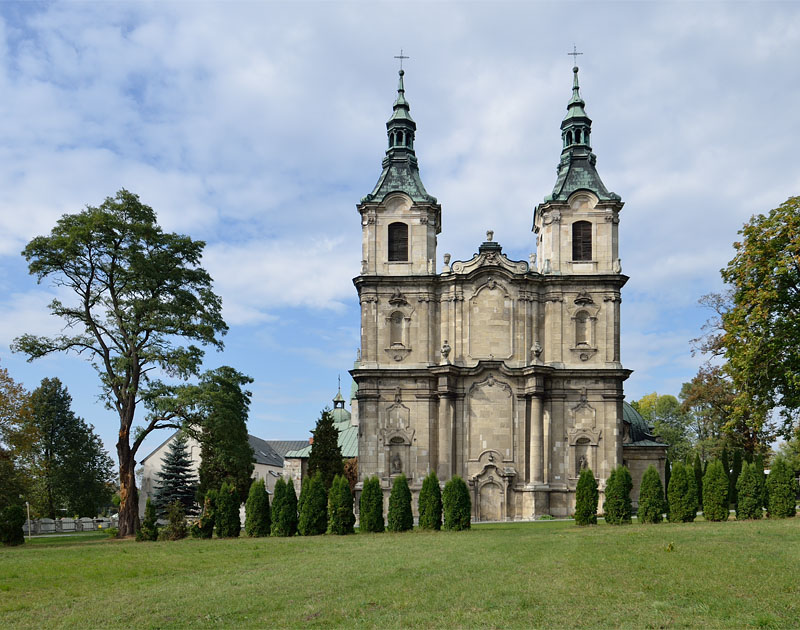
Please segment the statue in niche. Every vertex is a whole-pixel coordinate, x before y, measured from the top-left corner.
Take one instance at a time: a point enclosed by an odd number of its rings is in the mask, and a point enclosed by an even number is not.
[[[402,462],[401,458],[399,454],[395,453],[390,462],[391,466],[391,474],[398,474],[402,472]]]
[[[578,477],[582,471],[588,467],[588,461],[585,455],[581,455],[579,459],[578,458],[577,475]]]
[[[443,363],[447,364],[449,362],[448,358],[451,351],[451,347],[446,339],[441,349],[441,355],[443,359]]]

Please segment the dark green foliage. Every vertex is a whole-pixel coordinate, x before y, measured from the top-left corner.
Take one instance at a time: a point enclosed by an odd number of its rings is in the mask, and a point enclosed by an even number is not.
[[[737,492],[738,500],[736,506],[736,516],[737,520],[746,519],[761,519],[763,514],[764,477],[762,472],[758,467],[756,463],[746,463],[745,461],[737,483]]]
[[[411,495],[407,480],[404,474],[400,474],[394,480],[389,499],[389,504],[387,518],[387,531],[398,532],[407,531],[413,529],[413,516],[411,504]]]
[[[438,530],[441,529],[442,514],[442,503],[441,490],[436,472],[432,471],[424,478],[418,501],[419,513],[419,528],[424,529]]]
[[[191,537],[206,539],[212,538],[215,523],[216,505],[219,493],[215,490],[208,490],[204,498],[204,504],[203,511],[199,519],[194,523],[190,529]]]
[[[23,528],[26,519],[24,508],[18,504],[12,504],[0,509],[0,541],[3,545],[10,546],[20,545],[24,543],[24,532]]]
[[[770,518],[784,518],[796,516],[796,504],[797,484],[793,476],[793,472],[783,457],[777,457],[772,461],[771,469],[766,481],[767,495],[767,513]]]
[[[286,502],[286,482],[281,475],[276,482],[273,491],[273,496],[271,510],[271,535],[276,536],[284,536],[281,532],[280,515]]]
[[[593,473],[588,467],[581,470],[576,489],[576,495],[575,518],[576,524],[581,526],[597,524],[597,510],[599,498],[598,485]]]
[[[334,480],[329,493],[328,500],[328,524],[327,533],[341,535],[350,534],[354,533],[355,516],[353,510],[353,499],[348,480],[345,476],[341,476],[337,475]]]
[[[201,463],[199,469],[199,480],[198,499],[202,501],[206,491],[212,488],[220,488],[225,481],[236,489],[240,504],[245,502],[249,492],[253,470],[253,451],[248,439],[247,423],[251,393],[242,388],[252,382],[251,378],[228,366],[224,366],[203,373],[198,386],[186,392],[197,411],[192,434],[201,444]]]
[[[767,477],[765,473],[765,469],[763,455],[759,453],[755,457],[755,462],[756,468],[760,475],[761,475],[763,492],[761,505],[766,508],[768,504],[768,496],[766,484]]]
[[[689,499],[694,501],[694,510],[691,514],[690,522],[694,521],[695,517],[701,506],[697,503],[698,489],[696,478],[693,473],[693,469],[688,465],[686,467],[686,475],[688,484],[688,495]]]
[[[25,490],[25,485],[21,473],[15,465],[11,452],[0,446],[0,511],[10,505],[15,505],[21,503],[20,496],[24,494]],[[0,399],[4,395],[0,392]],[[0,376],[2,373],[2,369],[0,369]]]
[[[246,513],[245,524],[245,531],[249,537],[260,537],[269,536],[271,527],[271,519],[269,499],[264,480],[260,479],[252,482],[245,508]]]
[[[185,522],[185,513],[182,501],[177,500],[167,506],[167,517],[168,523],[160,532],[158,538],[160,540],[174,541],[182,539],[187,536],[187,530]]]
[[[327,529],[327,496],[322,476],[319,472],[312,477],[307,490],[307,495],[303,503],[303,510],[300,516],[298,529],[301,535],[308,536],[324,534]]]
[[[298,501],[295,489],[294,484],[291,480],[287,480],[286,487],[285,500],[280,515],[280,527],[281,535],[291,537],[297,535],[299,518],[298,511]]]
[[[605,519],[607,523],[615,525],[630,523],[632,515],[632,504],[630,495],[633,485],[631,476],[627,467],[620,466],[612,470],[606,485],[604,507]]]
[[[664,484],[665,492],[664,509],[668,519],[669,515],[669,503],[667,498],[666,491],[668,489],[671,477],[671,472],[672,468],[670,460],[668,456],[665,461],[665,479]]]
[[[688,469],[681,462],[676,462],[672,467],[672,472],[667,492],[667,496],[669,507],[668,517],[670,522],[692,522],[696,516],[697,504],[693,469]]]
[[[730,467],[729,454],[727,446],[723,446],[722,452],[721,453],[720,460],[722,464],[723,469],[727,477],[730,472]]]
[[[654,524],[662,522],[663,514],[665,505],[663,488],[659,474],[656,468],[651,464],[643,475],[640,490],[638,509],[638,519],[640,523],[645,523]]]
[[[154,503],[159,514],[162,518],[166,515],[171,504],[178,500],[183,505],[185,515],[196,515],[195,497],[197,489],[197,481],[193,472],[185,434],[181,432],[175,436],[163,461],[162,468],[156,475],[156,487]]]
[[[442,493],[443,515],[443,529],[451,531],[460,531],[470,529],[471,525],[471,513],[472,509],[470,496],[468,488],[463,479],[459,476],[454,476],[446,483]]]
[[[738,479],[742,469],[742,450],[737,448],[734,453],[731,471],[729,478],[729,502],[735,507],[738,500],[737,485]]]
[[[699,454],[696,453],[694,458],[693,467],[693,472],[695,479],[697,489],[698,503],[698,509],[702,509],[703,505],[703,479],[705,472],[703,465],[701,462]]]
[[[344,475],[344,464],[340,448],[338,444],[339,432],[335,425],[333,415],[329,409],[324,409],[313,432],[313,441],[308,462],[308,474],[313,477],[317,472],[321,473],[324,486],[327,491],[331,486],[335,475]]]
[[[158,530],[156,509],[150,498],[147,498],[146,502],[144,518],[139,529],[136,534],[136,541],[154,541],[158,539]]]
[[[729,513],[728,492],[729,494],[729,483],[728,476],[724,473],[722,461],[715,460],[709,463],[706,473],[703,479],[704,495],[703,512],[704,518],[709,521],[723,521],[728,519]]]
[[[238,537],[241,532],[240,508],[241,504],[237,490],[231,483],[224,482],[220,488],[216,503],[215,518],[215,522],[218,536],[223,538],[230,537]]]
[[[304,502],[308,494],[308,490],[310,486],[311,479],[309,476],[305,476],[302,481],[301,486],[301,492],[298,501],[298,514],[301,514],[302,512]]]
[[[360,532],[383,532],[385,528],[383,513],[383,493],[378,477],[374,476],[364,481],[359,504],[359,528]]]

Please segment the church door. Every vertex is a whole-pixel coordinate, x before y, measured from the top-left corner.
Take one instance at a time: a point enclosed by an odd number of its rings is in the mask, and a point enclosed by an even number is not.
[[[479,517],[481,521],[499,521],[502,517],[502,507],[503,495],[501,487],[495,483],[487,483],[481,487],[480,491],[479,512]]]

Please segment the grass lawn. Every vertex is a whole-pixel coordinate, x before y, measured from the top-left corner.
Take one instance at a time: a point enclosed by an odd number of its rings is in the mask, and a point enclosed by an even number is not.
[[[660,628],[691,627],[797,627],[800,623],[800,518],[779,521],[744,522],[578,527],[569,521],[480,525],[467,532],[386,534],[284,539],[187,540],[173,543],[139,543],[95,538],[43,538],[17,548],[0,548],[0,627],[60,628],[69,627],[183,628],[212,626],[273,628],[290,627],[599,627]]]

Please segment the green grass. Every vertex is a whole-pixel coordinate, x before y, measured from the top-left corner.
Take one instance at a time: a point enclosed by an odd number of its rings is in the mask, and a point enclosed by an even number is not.
[[[91,538],[81,542],[71,537],[0,550],[0,626],[42,628],[79,627],[145,628],[226,626],[250,628],[313,627],[504,627],[743,628],[797,627],[800,622],[800,519],[778,521],[577,527],[571,521],[483,525],[461,533],[429,532],[284,539],[275,538],[147,543]]]

